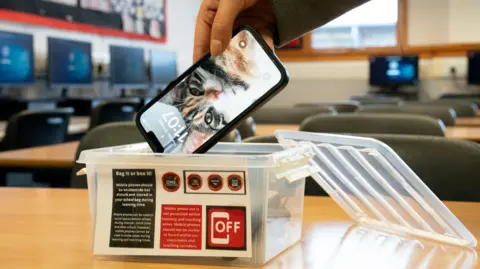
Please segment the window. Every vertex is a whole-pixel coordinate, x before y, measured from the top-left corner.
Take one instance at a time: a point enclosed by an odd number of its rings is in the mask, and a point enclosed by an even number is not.
[[[393,47],[397,46],[397,26],[399,10],[398,0],[373,0],[343,15],[323,26],[312,31],[311,44],[312,48],[319,50],[326,49],[359,49],[375,47]]]

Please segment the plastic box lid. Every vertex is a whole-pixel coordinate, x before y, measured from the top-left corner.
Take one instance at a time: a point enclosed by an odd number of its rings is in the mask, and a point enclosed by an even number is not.
[[[310,163],[313,167],[312,177],[357,223],[399,234],[408,234],[451,244],[473,247],[477,245],[476,239],[456,217],[392,149],[382,142],[375,139],[351,136],[291,131],[277,131],[276,136],[283,147],[290,148],[310,143],[315,154]]]

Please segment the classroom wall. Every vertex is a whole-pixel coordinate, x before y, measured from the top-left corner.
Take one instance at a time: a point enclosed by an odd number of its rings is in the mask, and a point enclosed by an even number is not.
[[[314,100],[344,100],[353,95],[362,95],[367,93],[369,89],[368,82],[368,61],[325,61],[323,62],[290,62],[286,64],[291,76],[291,81],[285,90],[272,100],[268,105],[287,105],[293,102],[310,102]],[[408,41],[411,46],[418,46],[436,44],[459,43],[480,42],[480,37],[476,25],[480,25],[480,17],[477,13],[480,9],[480,1],[476,0],[409,0],[408,18]],[[447,92],[464,92],[480,89],[477,87],[467,87],[465,80],[467,69],[467,57],[441,57],[437,58],[420,60],[420,99],[425,100],[436,98]],[[456,68],[458,80],[453,80],[450,76],[450,67]]]
[[[167,42],[163,44],[155,42],[132,40],[120,38],[106,37],[95,35],[34,26],[8,22],[0,20],[0,30],[26,33],[33,34],[34,38],[35,60],[35,65],[36,73],[40,75],[45,74],[46,69],[47,49],[47,37],[53,37],[70,39],[75,40],[88,41],[92,43],[93,60],[95,64],[103,64],[108,73],[108,65],[110,61],[109,46],[111,44],[141,47],[145,48],[145,57],[147,58],[149,48],[173,50],[177,52],[178,70],[180,72],[186,69],[191,65],[195,20],[201,0],[176,0],[168,2],[166,13],[168,19],[167,24]],[[58,97],[61,90],[52,90],[45,86],[45,82],[41,81],[34,86],[26,90],[18,91],[14,88],[7,91],[12,95],[19,95],[30,98],[45,97]],[[102,81],[98,82],[94,85],[95,91],[88,89],[81,89],[69,91],[70,96],[85,97],[94,95],[101,96],[115,96],[119,93],[109,89],[106,79]]]
[[[35,48],[37,52],[37,72],[45,72],[47,50],[46,45],[47,36],[86,40],[93,42],[94,61],[98,63],[109,64],[108,44],[114,44],[140,46],[147,48],[163,48],[177,51],[179,73],[191,65],[195,20],[201,0],[169,0],[167,7],[167,25],[168,37],[166,45],[142,41],[136,41],[61,31],[40,27],[34,27],[4,22],[0,22],[0,30],[6,30],[33,33],[35,37]],[[325,62],[289,62],[285,64],[291,74],[291,81],[288,87],[267,105],[287,105],[298,102],[304,102],[314,100],[345,100],[354,95],[362,95],[368,92],[368,63],[364,61],[329,61]],[[410,0],[408,13],[409,27],[409,41],[411,45],[425,45],[431,43],[445,43],[441,40],[466,40],[473,36],[480,39],[480,35],[471,33],[477,29],[471,25],[480,25],[480,17],[473,11],[480,10],[480,2],[476,0]],[[435,98],[445,92],[467,90],[463,78],[466,73],[466,58],[461,57],[455,58],[440,58],[421,60],[420,64],[421,92],[420,98],[425,99]],[[108,82],[104,81],[95,85],[95,92],[90,89],[70,91],[70,96],[80,96],[84,97],[99,96],[115,96],[119,93],[109,89]],[[37,85],[26,91],[13,91],[14,94],[20,94],[32,98],[50,96],[58,97],[60,90],[49,90],[45,85]],[[460,80],[457,84],[448,77],[450,67],[456,67]],[[460,33],[455,30],[460,28],[466,29]]]

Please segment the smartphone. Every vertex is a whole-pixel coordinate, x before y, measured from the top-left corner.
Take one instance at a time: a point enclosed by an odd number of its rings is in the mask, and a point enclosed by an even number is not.
[[[209,53],[179,77],[168,85],[166,89],[140,110],[136,118],[136,124],[154,152],[165,153],[204,153],[214,145],[224,136],[230,132],[244,119],[285,87],[289,79],[286,69],[258,33],[247,25],[235,30],[231,42],[225,52],[221,55],[212,58]]]

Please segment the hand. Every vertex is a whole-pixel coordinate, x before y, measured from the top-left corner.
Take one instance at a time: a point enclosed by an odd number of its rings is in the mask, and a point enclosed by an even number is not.
[[[209,50],[213,57],[220,54],[227,48],[232,37],[232,33],[235,28],[244,25],[248,25],[254,28],[265,40],[269,46],[273,49],[273,35],[276,25],[276,19],[272,8],[268,0],[204,0],[201,5],[197,19],[194,44],[194,62],[199,61]]]

